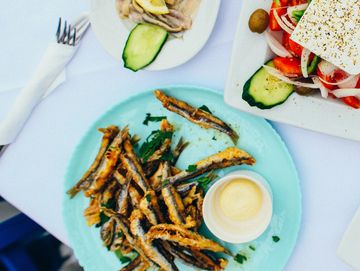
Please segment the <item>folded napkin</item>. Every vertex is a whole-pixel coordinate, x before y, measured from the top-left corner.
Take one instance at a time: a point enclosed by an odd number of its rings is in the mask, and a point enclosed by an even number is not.
[[[47,95],[55,88],[65,80],[64,68],[73,56],[78,46],[72,46],[55,43],[51,43],[47,49],[40,63],[28,84],[24,87],[15,101],[10,111],[5,118],[0,124],[0,145],[6,145],[14,141],[14,140],[23,127],[31,112],[46,94]]]

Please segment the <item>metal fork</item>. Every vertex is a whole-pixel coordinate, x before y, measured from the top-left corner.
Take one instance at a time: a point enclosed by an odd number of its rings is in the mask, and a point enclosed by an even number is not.
[[[56,33],[56,40],[58,44],[62,44],[71,46],[75,46],[78,45],[83,35],[87,29],[90,23],[89,21],[89,17],[87,13],[84,13],[84,14],[77,18],[73,25],[69,24],[66,20],[62,24],[62,19],[60,16],[58,23]],[[4,152],[8,145],[0,145],[0,157]]]
[[[62,25],[62,19],[60,16],[58,23],[56,34],[57,43],[62,44],[66,44],[71,46],[75,46],[78,45],[78,44],[86,30],[89,24],[89,19],[88,21],[87,15],[82,15],[75,21],[75,25],[68,24],[66,20],[65,20],[63,28]]]

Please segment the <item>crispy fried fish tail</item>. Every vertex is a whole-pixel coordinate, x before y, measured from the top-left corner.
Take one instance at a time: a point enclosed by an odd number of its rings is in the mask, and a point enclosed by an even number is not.
[[[99,128],[99,131],[103,133],[102,141],[97,155],[95,159],[89,168],[75,186],[68,190],[67,194],[72,198],[80,191],[85,187],[91,183],[87,182],[92,173],[94,173],[98,167],[109,145],[113,139],[119,131],[118,127],[116,126],[110,126],[106,128]]]
[[[237,133],[227,124],[220,119],[216,117],[210,113],[199,108],[195,108],[183,101],[179,100],[167,95],[159,90],[157,90],[154,92],[157,99],[160,100],[163,106],[170,111],[171,111],[206,129],[212,128],[217,130],[228,135],[235,144],[239,137]]]

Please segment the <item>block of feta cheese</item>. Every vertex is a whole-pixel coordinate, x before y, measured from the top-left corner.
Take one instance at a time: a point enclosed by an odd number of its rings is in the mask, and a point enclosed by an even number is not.
[[[291,39],[326,60],[351,74],[360,74],[360,0],[312,0],[312,1],[292,34]]]

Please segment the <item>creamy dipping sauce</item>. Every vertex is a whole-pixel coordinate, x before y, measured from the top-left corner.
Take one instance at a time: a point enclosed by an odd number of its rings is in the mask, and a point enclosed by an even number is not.
[[[260,211],[262,207],[263,203],[263,193],[259,186],[254,182],[250,180],[243,178],[238,178],[231,181],[221,190],[220,195],[219,202],[221,210],[225,216],[232,220],[238,221],[242,221],[251,219],[255,217]]]

